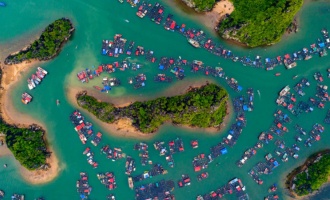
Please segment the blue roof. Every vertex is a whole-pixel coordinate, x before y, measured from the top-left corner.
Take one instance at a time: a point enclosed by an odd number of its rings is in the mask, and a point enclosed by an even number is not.
[[[277,161],[274,161],[273,163],[275,166],[276,167],[279,165]]]
[[[106,55],[106,49],[102,49],[102,54],[105,55]]]
[[[247,105],[243,105],[243,109],[244,111],[248,110],[248,106]]]
[[[242,86],[238,86],[238,90],[240,91],[244,88]]]
[[[321,46],[321,48],[325,47],[325,45],[323,42],[318,44],[320,48]]]
[[[266,62],[270,62],[270,58],[266,58],[266,60],[265,58]]]
[[[225,148],[224,148],[220,150],[221,154],[227,154],[228,152],[229,151]]]
[[[160,70],[164,70],[164,66],[162,65],[160,65],[159,68]]]
[[[103,87],[105,88],[103,89],[107,90],[111,90],[111,87],[107,85]]]
[[[140,84],[143,86],[145,86],[145,83],[143,82]]]
[[[232,130],[230,130],[229,133],[232,134],[235,132]]]

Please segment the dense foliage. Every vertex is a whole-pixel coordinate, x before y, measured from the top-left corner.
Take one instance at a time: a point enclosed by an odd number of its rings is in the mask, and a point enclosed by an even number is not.
[[[211,10],[213,7],[215,3],[215,0],[193,0],[194,3],[197,10],[200,11],[204,11]]]
[[[32,125],[28,128],[19,128],[7,124],[0,119],[0,131],[6,135],[6,143],[8,147],[12,152],[17,160],[21,163],[21,165],[31,170],[39,168],[46,164],[46,158],[51,154],[47,150],[46,144],[43,138],[44,132],[43,130],[36,126]]]
[[[16,54],[8,56],[5,61],[5,64],[13,64],[20,63],[25,60],[33,59],[44,60],[48,60],[55,56],[60,50],[61,45],[70,37],[73,30],[74,30],[72,25],[69,19],[63,18],[57,20],[51,24],[47,26],[41,35],[39,39],[34,41],[27,49],[23,50]]]
[[[268,45],[279,41],[285,31],[292,21],[295,15],[301,7],[303,3],[303,0],[231,0],[234,4],[235,9],[231,15],[224,19],[219,25],[219,33],[224,37],[239,40],[239,41],[252,47],[263,45]]]
[[[319,189],[323,184],[327,182],[328,178],[330,175],[330,155],[328,154],[322,157],[318,162],[312,163],[312,164],[308,166],[308,170],[307,172],[305,171],[297,175],[295,180],[294,183],[297,187],[293,190],[299,195],[305,195]]]
[[[198,88],[194,88],[185,94],[171,97],[163,97],[148,101],[142,102],[136,102],[126,107],[120,108],[115,108],[111,103],[100,102],[95,98],[86,94],[78,95],[77,98],[78,104],[92,113],[101,120],[110,123],[112,123],[121,118],[131,118],[134,126],[142,132],[147,133],[156,131],[160,125],[167,121],[172,121],[172,123],[177,124],[189,125],[195,127],[200,127],[204,128],[209,127],[218,127],[222,122],[226,114],[226,103],[228,96],[227,92],[222,88],[214,84],[209,84]]]

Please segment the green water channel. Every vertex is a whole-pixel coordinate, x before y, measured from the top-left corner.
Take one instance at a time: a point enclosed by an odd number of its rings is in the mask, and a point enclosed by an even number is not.
[[[41,185],[32,185],[24,181],[20,176],[17,162],[10,156],[0,158],[0,166],[7,162],[9,168],[0,168],[0,188],[6,192],[6,199],[10,199],[10,194],[17,193],[25,194],[27,200],[42,196],[49,199],[80,199],[75,185],[81,171],[87,172],[90,178],[90,184],[93,188],[89,199],[105,199],[106,195],[113,193],[118,200],[134,199],[134,192],[128,188],[123,159],[112,163],[99,153],[101,144],[108,144],[122,148],[125,153],[134,157],[137,162],[137,170],[133,175],[149,170],[150,166],[141,167],[138,152],[133,150],[133,145],[137,142],[144,141],[149,144],[149,154],[152,161],[166,166],[168,174],[152,178],[136,184],[148,183],[163,179],[177,181],[183,173],[188,173],[192,180],[191,186],[183,188],[176,187],[174,191],[176,199],[195,199],[198,194],[204,194],[216,189],[235,177],[241,178],[251,199],[259,200],[268,194],[268,187],[275,182],[280,186],[278,193],[282,199],[288,198],[282,184],[287,173],[303,162],[306,157],[316,151],[329,147],[329,126],[322,123],[329,105],[323,110],[315,108],[314,112],[297,117],[290,115],[294,122],[288,126],[290,132],[283,137],[287,145],[293,145],[295,133],[293,126],[297,123],[309,131],[314,123],[324,124],[326,130],[321,140],[308,149],[302,145],[298,160],[290,158],[288,162],[280,165],[272,175],[262,176],[264,183],[261,187],[255,183],[246,172],[259,161],[264,161],[264,156],[269,152],[274,152],[275,146],[272,142],[261,150],[240,169],[235,164],[246,149],[254,145],[260,132],[268,129],[272,125],[274,111],[278,108],[275,102],[279,90],[286,85],[292,86],[302,77],[308,77],[312,86],[306,90],[306,95],[303,100],[315,95],[316,83],[313,79],[314,72],[319,71],[326,77],[326,70],[329,66],[330,56],[320,58],[316,55],[310,61],[299,61],[297,67],[289,71],[280,66],[271,72],[252,68],[212,55],[203,49],[194,49],[182,35],[170,32],[146,19],[140,19],[135,15],[136,9],[131,8],[127,3],[121,4],[115,0],[73,1],[15,1],[7,2],[7,8],[1,8],[0,20],[3,22],[0,34],[1,53],[7,53],[11,50],[18,50],[37,35],[51,22],[64,16],[71,19],[76,29],[73,37],[66,45],[58,57],[51,61],[41,64],[49,73],[40,86],[29,92],[34,97],[33,102],[28,105],[22,105],[20,98],[21,93],[28,90],[26,80],[37,68],[33,68],[22,75],[22,80],[15,85],[10,98],[18,111],[31,116],[44,124],[48,134],[48,139],[60,161],[61,172],[54,181]],[[66,91],[68,87],[79,86],[90,88],[96,84],[101,85],[101,78],[94,80],[88,84],[81,84],[76,77],[76,73],[88,67],[102,63],[108,63],[126,58],[122,56],[118,59],[102,56],[100,52],[102,39],[111,39],[115,33],[120,33],[129,40],[134,40],[136,45],[141,45],[148,49],[154,50],[157,57],[163,56],[176,57],[180,56],[189,60],[198,59],[211,66],[221,65],[228,76],[233,77],[245,88],[252,87],[260,92],[260,96],[255,92],[254,111],[246,114],[247,124],[235,146],[229,149],[229,153],[216,159],[208,167],[209,178],[199,183],[191,163],[193,157],[200,153],[208,153],[210,146],[218,143],[226,133],[226,128],[218,134],[212,135],[198,131],[192,131],[167,125],[162,126],[152,139],[148,140],[117,137],[99,128],[97,121],[92,120],[84,113],[88,121],[94,122],[94,130],[103,132],[104,137],[99,147],[91,147],[100,166],[93,170],[82,153],[85,148],[79,140],[69,119],[70,113],[76,108],[67,101]],[[248,49],[231,45],[223,41],[218,41],[239,55],[256,55],[272,57],[307,47],[321,36],[320,31],[324,26],[329,29],[330,5],[329,1],[317,1],[305,4],[299,14],[300,27],[297,34],[286,36],[280,43],[273,46]],[[141,96],[151,98],[159,95],[168,88],[175,87],[177,83],[167,84],[154,83],[151,78],[159,72],[156,64],[151,64],[145,61],[144,57],[140,57],[135,60],[145,65],[138,71],[117,72],[111,75],[123,80],[122,86],[114,88],[109,94],[103,94],[109,98],[114,97]],[[177,137],[184,138],[185,152],[174,155],[175,165],[173,169],[168,167],[164,157],[160,157],[151,144],[157,140],[168,141]],[[187,26],[204,28],[203,24],[196,21],[195,17],[181,12],[180,8],[171,8],[165,0],[166,12],[171,12],[179,23],[184,22]],[[110,171],[116,175],[118,189],[109,192],[97,179],[96,173]],[[142,72],[149,77],[144,88],[137,90],[127,83],[128,78]],[[206,76],[186,72],[187,78],[180,84],[204,81]],[[224,80],[213,79],[226,88],[232,98],[239,95],[226,85]],[[191,149],[189,143],[193,139],[198,139],[200,144],[198,149]],[[329,190],[317,198],[319,199],[329,197]],[[56,106],[55,99],[61,100],[60,106]],[[227,199],[237,199],[234,195],[225,197]],[[281,72],[281,76],[275,77],[274,72]],[[325,84],[329,86],[330,80],[325,78]],[[299,75],[298,79],[292,80],[293,75]]]

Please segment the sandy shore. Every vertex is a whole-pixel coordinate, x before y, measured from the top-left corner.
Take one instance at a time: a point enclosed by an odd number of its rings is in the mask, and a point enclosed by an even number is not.
[[[35,170],[31,171],[21,166],[20,167],[20,172],[25,181],[26,181],[33,184],[43,184],[51,181],[55,179],[58,175],[60,171],[59,162],[58,158],[57,157],[52,148],[49,148],[49,149],[52,153],[50,157],[51,158],[47,158],[46,161],[50,166],[51,167],[47,170]]]
[[[156,98],[163,96],[173,96],[183,94],[191,87],[199,87],[207,83],[206,79],[198,80],[199,81],[194,80],[182,81],[176,83],[166,90],[164,92],[158,93],[151,97],[143,96],[136,96],[114,97],[110,97],[103,94],[95,90],[76,87],[71,87],[66,89],[66,93],[70,103],[74,106],[78,108],[79,107],[76,101],[76,94],[81,91],[86,90],[88,94],[93,96],[99,100],[104,102],[108,102],[113,104],[117,107],[121,107],[126,106],[136,101],[143,101]],[[95,121],[104,129],[111,134],[118,136],[127,138],[150,139],[158,132],[147,134],[141,132],[132,126],[132,122],[131,119],[122,119],[112,124],[107,123],[103,122],[98,119],[93,115],[86,111],[80,109],[83,113],[88,115]],[[222,128],[226,126],[229,122],[231,118],[232,111],[232,107],[229,102],[227,105],[227,114],[223,122],[219,128],[196,128],[184,125],[177,125],[178,127],[193,131],[205,132],[214,134],[220,132]]]
[[[10,91],[20,79],[22,73],[26,72],[29,69],[37,64],[42,63],[38,61],[32,61],[30,62],[24,62],[20,64],[14,65],[1,65],[2,71],[3,69],[3,74],[1,82],[0,99],[1,112],[1,116],[3,120],[10,124],[14,124],[20,127],[27,127],[31,124],[36,124],[41,125],[45,130],[45,126],[41,123],[29,116],[19,112],[14,106],[11,102],[10,95]],[[49,163],[51,167],[48,171],[40,170],[30,171],[20,165],[20,171],[23,178],[27,181],[33,184],[42,184],[50,181],[54,179],[58,175],[59,171],[59,162],[54,152],[50,147],[50,151],[53,152],[50,158],[47,159],[47,163]],[[0,156],[9,155],[13,155],[10,151],[6,146],[2,146],[1,149]]]
[[[213,29],[218,26],[219,22],[228,14],[229,15],[234,11],[234,7],[233,3],[228,0],[222,0],[218,2],[217,2],[211,11],[207,12],[200,16],[200,20],[208,27],[212,29]]]

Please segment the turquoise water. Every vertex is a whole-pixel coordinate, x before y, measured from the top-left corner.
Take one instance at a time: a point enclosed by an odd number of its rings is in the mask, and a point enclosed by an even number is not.
[[[100,55],[101,39],[111,39],[115,33],[120,33],[129,40],[134,40],[136,44],[155,51],[156,56],[181,57],[189,60],[198,59],[211,66],[221,65],[228,76],[233,77],[245,88],[251,87],[261,92],[259,97],[255,91],[254,111],[246,114],[247,124],[235,146],[229,149],[229,153],[216,159],[208,168],[209,178],[202,182],[198,182],[191,163],[193,157],[200,153],[209,153],[209,147],[221,141],[223,134],[212,135],[198,131],[192,131],[165,124],[151,140],[145,140],[149,145],[149,154],[154,163],[161,163],[168,170],[169,174],[144,181],[136,185],[153,182],[162,179],[177,181],[183,173],[189,173],[192,180],[191,187],[175,188],[174,193],[177,199],[193,199],[199,194],[204,194],[216,189],[235,177],[241,178],[251,199],[261,199],[268,194],[268,187],[275,182],[281,185],[277,193],[283,198],[287,197],[282,183],[286,174],[304,161],[304,158],[316,151],[329,147],[329,126],[322,123],[329,105],[323,110],[317,109],[311,114],[303,114],[298,118],[290,115],[294,121],[288,127],[290,131],[283,138],[288,145],[294,143],[295,132],[293,126],[297,123],[309,131],[314,123],[324,124],[326,130],[320,142],[316,143],[310,148],[301,148],[299,160],[289,159],[289,162],[281,164],[272,175],[261,176],[265,183],[259,187],[246,173],[269,152],[273,153],[275,148],[274,144],[267,145],[261,150],[240,169],[234,164],[247,148],[254,145],[260,132],[268,129],[273,121],[273,113],[277,108],[275,101],[279,90],[288,85],[293,86],[302,77],[307,77],[312,85],[307,91],[303,100],[315,95],[316,83],[311,75],[320,70],[325,77],[329,66],[330,56],[322,58],[315,56],[311,60],[298,62],[298,67],[288,71],[282,65],[271,72],[243,66],[237,63],[214,56],[204,50],[191,47],[181,35],[166,31],[159,25],[152,23],[147,19],[141,19],[135,16],[136,10],[125,3],[123,5],[114,0],[104,1],[61,1],[17,1],[7,2],[8,6],[1,9],[0,20],[8,22],[3,24],[0,34],[1,52],[25,46],[24,40],[29,40],[39,34],[47,24],[61,17],[67,17],[71,19],[76,29],[73,37],[65,46],[60,55],[53,60],[40,65],[50,73],[37,88],[29,93],[34,97],[32,103],[27,106],[21,104],[19,97],[22,92],[27,90],[26,80],[36,68],[26,72],[12,91],[11,99],[18,111],[29,115],[46,125],[49,141],[60,161],[61,172],[54,181],[41,185],[32,185],[24,181],[20,176],[16,161],[11,157],[0,158],[0,167],[6,162],[10,167],[0,169],[1,180],[0,187],[9,195],[15,192],[25,194],[27,199],[33,199],[41,195],[49,199],[79,199],[75,186],[80,171],[86,171],[90,178],[90,183],[93,188],[90,199],[104,199],[107,194],[114,193],[118,199],[134,199],[134,192],[128,188],[123,159],[115,162],[107,160],[99,152],[100,147],[92,149],[100,166],[93,170],[82,153],[85,148],[79,140],[69,120],[69,115],[76,108],[67,101],[66,90],[71,86],[81,86],[89,88],[101,82],[100,78],[84,86],[76,78],[76,73],[88,67],[102,63],[108,63],[117,60]],[[324,26],[328,28],[330,2],[318,1],[305,4],[300,13],[300,29],[297,34],[284,37],[280,43],[273,46],[248,49],[232,45],[223,41],[218,41],[239,55],[277,56],[308,46],[321,36],[320,31]],[[121,79],[123,84],[104,96],[110,97],[122,97],[139,96],[151,98],[159,95],[168,88],[176,87],[176,84],[158,84],[151,81],[152,77],[159,72],[156,64],[149,64],[142,56],[135,61],[144,65],[140,71],[117,72],[111,75]],[[133,176],[149,169],[149,166],[143,167],[139,164],[138,152],[133,150],[133,145],[142,140],[118,137],[101,129],[97,122],[86,117],[95,124],[95,131],[101,131],[104,136],[100,145],[107,144],[122,148],[125,153],[134,157],[137,163],[137,170]],[[184,140],[185,152],[174,155],[175,168],[168,168],[164,157],[159,157],[151,144],[157,140],[169,141],[179,136]],[[110,171],[115,172],[118,188],[110,192],[97,180],[96,173]],[[167,12],[172,12],[179,23],[184,22],[189,26],[203,28],[203,24],[194,21],[194,17],[183,13],[178,9],[172,9],[165,3]],[[146,83],[147,87],[135,91],[127,82],[128,78],[141,72],[146,73],[149,78]],[[182,83],[198,82],[206,79],[202,75],[186,73],[188,77]],[[228,90],[232,98],[238,95],[226,85],[224,80],[216,80]],[[193,139],[198,139],[200,144],[198,149],[191,149],[189,143]],[[330,195],[328,190],[324,190],[322,199]],[[55,99],[60,99],[62,105],[56,106]],[[278,78],[273,75],[277,72],[283,73]],[[300,78],[292,80],[293,76],[298,74]],[[326,79],[324,84],[329,85],[330,80]],[[235,199],[234,195],[225,198]],[[122,55],[118,60],[125,59]],[[20,41],[20,46],[14,43]],[[124,22],[127,18],[129,23]]]

